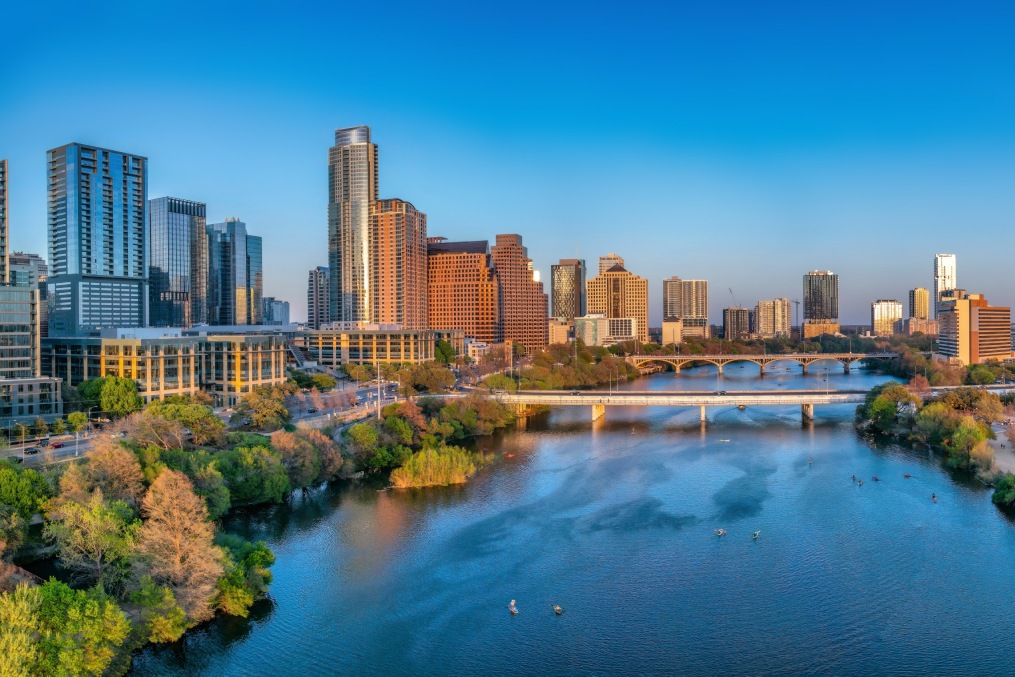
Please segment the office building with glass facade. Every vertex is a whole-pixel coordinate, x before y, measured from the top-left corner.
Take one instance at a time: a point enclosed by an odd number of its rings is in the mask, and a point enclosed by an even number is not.
[[[262,324],[267,325],[286,325],[290,324],[290,302],[277,299],[273,297],[263,297],[262,304]]]
[[[574,259],[560,259],[559,263],[551,265],[551,316],[569,321],[573,321],[575,317],[585,316],[587,307],[586,296],[586,266],[584,260]]]
[[[370,225],[370,210],[378,195],[378,148],[371,141],[370,129],[367,125],[335,130],[335,146],[329,149],[328,259],[330,274],[330,322],[369,322],[373,315],[371,305],[371,289],[374,254],[371,248]]]
[[[161,197],[149,201],[148,211],[149,233],[149,322],[152,327],[185,327],[208,322],[208,236],[206,230],[206,204],[173,197]]]
[[[262,323],[263,270],[262,265],[262,241],[260,237],[247,234],[246,223],[231,217],[223,223],[207,225],[209,270],[208,275],[208,323],[214,325],[246,325]]]
[[[5,159],[0,159],[0,284],[5,284],[8,280],[8,259],[9,241],[8,218],[8,161]]]
[[[144,327],[148,322],[147,205],[147,159],[137,155],[72,143],[47,152],[48,194],[48,226],[50,277],[48,281],[50,310],[49,334],[64,336],[96,334],[103,327]]]

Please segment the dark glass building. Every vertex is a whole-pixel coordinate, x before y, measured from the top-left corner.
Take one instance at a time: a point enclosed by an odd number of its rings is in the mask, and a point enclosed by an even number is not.
[[[576,317],[586,316],[586,265],[584,260],[572,259],[561,259],[558,264],[551,265],[551,294],[552,316],[571,321]]]
[[[208,323],[214,325],[237,325],[260,324],[262,315],[263,278],[262,269],[262,241],[260,237],[247,235],[246,224],[234,217],[223,223],[207,225],[209,270],[208,279]]]
[[[803,276],[804,308],[804,319],[811,322],[838,322],[839,283],[838,276],[830,271],[811,271]]]
[[[74,143],[47,151],[49,260],[51,273],[48,283],[50,309],[49,332],[52,336],[94,335],[101,328],[146,326],[148,321],[147,208],[147,159],[136,155]]]
[[[148,217],[149,225],[149,317],[151,326],[188,328],[194,325],[208,322],[208,238],[206,230],[206,204],[172,197],[162,197],[149,201]]]

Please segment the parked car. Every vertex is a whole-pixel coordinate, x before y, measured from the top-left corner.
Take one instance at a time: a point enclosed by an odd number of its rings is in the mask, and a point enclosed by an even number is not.
[[[318,411],[319,410],[315,408],[311,408],[307,410],[307,413],[310,414],[317,413]]]

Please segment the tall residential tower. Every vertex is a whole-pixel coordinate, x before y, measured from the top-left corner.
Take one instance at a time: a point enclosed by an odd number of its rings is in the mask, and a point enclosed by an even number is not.
[[[682,324],[682,336],[690,336],[702,338],[708,338],[709,334],[708,315],[708,280],[686,280],[675,276],[668,279],[663,280],[663,323],[680,320]]]
[[[370,314],[367,321],[379,324],[397,324],[406,329],[427,329],[427,249],[426,216],[407,201],[396,199],[382,199],[371,204],[370,221],[371,263],[370,268]]]
[[[49,333],[54,336],[88,335],[102,328],[146,326],[148,321],[147,208],[147,159],[137,155],[73,143],[47,152],[49,261],[52,273],[48,281],[50,310]]]
[[[0,284],[5,284],[9,281],[8,266],[9,237],[8,222],[8,163],[6,159],[0,159]]]
[[[368,125],[335,130],[335,146],[329,149],[328,248],[330,279],[330,320],[334,322],[370,322],[372,317],[371,294],[373,259],[370,237],[370,209],[378,194],[378,148],[371,141]]]
[[[148,201],[149,240],[149,324],[154,327],[174,327],[185,328],[208,322],[208,287],[209,281],[208,236],[206,230],[206,204],[172,197],[162,197]]]
[[[329,268],[325,266],[319,266],[309,271],[308,278],[307,305],[307,323],[309,328],[316,330],[330,322],[330,281]]]
[[[502,327],[504,340],[520,343],[529,351],[543,350],[549,345],[547,296],[524,246],[520,234],[497,234],[495,246],[491,247],[491,258],[497,271],[501,290]]]
[[[942,301],[944,292],[957,288],[957,267],[956,256],[953,254],[936,254],[934,261],[934,297],[932,301],[935,311],[935,316],[937,318],[938,306]]]

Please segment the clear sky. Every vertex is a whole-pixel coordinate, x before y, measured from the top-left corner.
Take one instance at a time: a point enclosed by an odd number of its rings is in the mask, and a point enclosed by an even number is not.
[[[380,148],[380,196],[405,198],[429,215],[429,233],[456,239],[491,239],[499,232],[520,232],[549,290],[549,264],[577,253],[595,270],[597,257],[614,251],[650,283],[650,321],[661,321],[661,279],[672,275],[710,280],[712,321],[718,323],[732,291],[741,306],[777,296],[800,298],[805,271],[828,268],[840,274],[842,322],[869,322],[869,302],[880,297],[906,301],[908,288],[932,285],[932,260],[937,251],[958,254],[958,285],[1004,305],[1015,304],[1011,267],[1015,192],[1015,6],[1008,2],[813,2],[370,2],[77,2],[7,2],[0,36],[0,156],[11,160],[12,247],[46,253],[45,150],[74,140],[148,156],[150,197],[169,195],[207,202],[209,223],[236,215],[264,239],[265,293],[291,301],[294,319],[305,319],[306,270],[327,263],[327,153],[335,128],[368,123]]]

